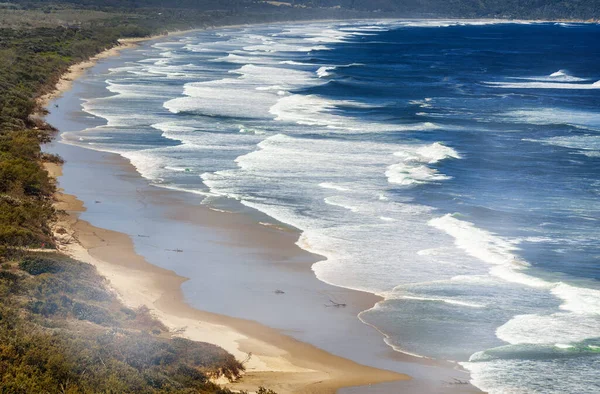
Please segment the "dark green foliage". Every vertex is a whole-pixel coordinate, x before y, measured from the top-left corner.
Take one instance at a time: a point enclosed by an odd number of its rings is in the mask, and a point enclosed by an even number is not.
[[[54,245],[48,223],[54,218],[54,211],[50,197],[55,189],[47,174],[39,164],[40,150],[39,145],[44,132],[37,130],[29,130],[23,129],[10,132],[0,132],[0,245],[11,247],[33,246],[37,247]]]
[[[32,275],[39,275],[45,273],[55,273],[59,272],[63,269],[60,264],[60,263],[54,260],[41,257],[37,257],[33,256],[24,258],[19,264],[19,268],[27,272]]]
[[[228,394],[232,393],[210,382],[209,377],[225,376],[235,380],[244,368],[230,354],[213,345],[148,333],[153,331],[159,334],[166,331],[165,327],[150,315],[146,307],[135,310],[125,308],[102,284],[105,280],[98,275],[92,266],[72,260],[55,253],[26,255],[17,266],[23,270],[17,270],[13,264],[4,265],[11,270],[0,270],[0,382],[1,392],[16,393],[212,393]]]
[[[113,323],[112,317],[108,311],[104,308],[91,304],[80,302],[76,302],[72,307],[73,315],[77,318],[81,320],[86,320],[102,325],[108,325]]]
[[[475,18],[490,17],[536,19],[596,19],[600,17],[600,0],[505,0],[501,1],[493,0],[287,0],[287,2],[310,7],[317,7],[324,8],[339,7],[346,9],[369,11],[388,14],[385,16],[455,18]],[[79,4],[83,0],[70,0]]]
[[[55,243],[49,227],[56,215],[53,205],[54,184],[42,166],[43,162],[62,163],[61,157],[41,153],[40,144],[50,141],[55,130],[44,122],[39,114],[48,113],[35,101],[41,96],[52,91],[60,76],[72,65],[117,44],[119,38],[144,36],[172,30],[241,23],[342,16],[338,10],[327,16],[321,10],[299,9],[290,14],[290,7],[276,7],[251,1],[184,0],[179,2],[110,0],[73,0],[70,6],[46,1],[16,1],[11,4],[0,3],[0,144],[0,321],[0,391],[8,393],[231,393],[208,381],[210,377],[238,378],[244,367],[234,357],[216,346],[169,336],[167,328],[153,317],[147,308],[130,309],[121,304],[92,266],[71,260],[57,253],[31,253],[31,248],[53,248]],[[265,389],[261,394],[273,394]]]
[[[7,271],[0,271],[0,280],[5,281],[8,283],[13,283],[19,280],[20,277],[17,275],[11,272]]]
[[[495,17],[537,19],[588,19],[600,17],[600,1],[596,0],[506,0],[502,1],[492,0],[280,0],[283,2],[304,8],[280,7],[270,7],[263,2],[248,0],[180,0],[176,1],[166,0],[62,0],[72,6],[90,9],[120,9],[133,10],[142,14],[149,9],[168,9],[192,11],[197,10],[208,11],[220,11],[232,13],[243,11],[247,13],[260,9],[272,14],[293,10],[289,17],[305,15],[310,8],[320,10],[322,18],[333,16],[326,11],[336,9],[385,13],[389,16],[416,17],[447,17],[470,18]],[[35,8],[49,1],[45,0],[10,0],[22,7]],[[45,11],[49,13],[57,9],[46,5]],[[338,18],[346,15],[340,12]]]
[[[118,38],[147,36],[172,30],[207,27],[220,25],[281,20],[352,16],[333,10],[331,15],[320,10],[296,9],[289,7],[276,7],[247,0],[185,0],[176,2],[161,0],[75,0],[64,2],[36,1],[35,0],[0,4],[0,30],[0,244],[12,247],[53,247],[53,242],[48,224],[54,216],[51,200],[54,187],[47,174],[40,166],[41,161],[61,162],[60,158],[42,154],[38,144],[50,141],[53,130],[35,112],[44,113],[35,100],[53,90],[61,75],[72,65],[118,44]],[[19,23],[9,17],[18,11]],[[30,20],[23,16],[23,10],[32,14]]]
[[[119,34],[111,29],[93,30],[83,30],[76,28],[62,27],[20,30],[10,29],[0,29],[0,131],[7,132],[29,128],[39,127],[39,123],[30,117],[36,107],[35,97],[51,90],[61,74],[65,72],[72,63],[84,60],[104,49],[115,44]]]
[[[47,153],[46,152],[42,152],[40,156],[41,160],[44,162],[59,164],[63,164],[64,162],[63,158],[60,155]]]

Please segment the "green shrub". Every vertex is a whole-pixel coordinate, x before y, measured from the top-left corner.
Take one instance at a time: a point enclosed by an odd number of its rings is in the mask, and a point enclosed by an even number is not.
[[[20,276],[13,273],[9,271],[0,271],[0,284],[2,284],[5,292],[16,293],[20,291],[22,287],[21,280]]]
[[[38,300],[32,302],[28,305],[29,309],[34,313],[42,315],[48,317],[55,314],[59,311],[60,307],[57,303],[51,300],[46,300],[44,301]]]
[[[7,271],[0,271],[0,280],[4,280],[10,282],[15,282],[19,280],[20,279],[19,276],[11,272]]]
[[[47,162],[58,164],[63,164],[64,160],[60,155],[56,154],[51,154],[44,152],[43,152],[40,157],[42,161]]]
[[[62,271],[62,267],[60,263],[54,260],[38,257],[25,257],[19,264],[19,268],[27,272],[32,275],[39,275],[45,273],[57,273]]]
[[[110,313],[107,309],[94,305],[82,302],[75,302],[72,307],[72,313],[77,319],[90,321],[94,323],[102,325],[106,325],[110,324],[114,322],[114,320]]]

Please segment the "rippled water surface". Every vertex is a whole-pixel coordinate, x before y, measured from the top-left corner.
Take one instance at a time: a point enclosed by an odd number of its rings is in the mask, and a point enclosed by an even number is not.
[[[369,22],[263,26],[209,31],[165,39],[126,55],[120,65],[92,78],[106,84],[106,96],[84,100],[84,111],[106,120],[106,125],[63,135],[66,142],[122,154],[153,184],[198,194],[198,200],[218,208],[230,197],[302,231],[298,245],[328,258],[312,266],[318,278],[332,284],[379,294],[386,299],[359,317],[386,333],[386,342],[398,351],[459,361],[471,371],[475,385],[492,393],[596,393],[600,391],[600,81],[600,27],[595,24],[516,23],[419,21]]]

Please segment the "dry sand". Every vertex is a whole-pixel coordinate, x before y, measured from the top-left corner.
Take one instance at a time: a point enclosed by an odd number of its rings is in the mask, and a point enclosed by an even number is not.
[[[133,243],[128,235],[95,227],[79,219],[79,215],[84,209],[82,202],[74,196],[58,192],[56,198],[56,207],[66,212],[55,225],[55,230],[62,229],[57,236],[61,245],[60,250],[77,259],[94,265],[101,275],[105,276],[114,290],[125,304],[131,307],[146,306],[168,327],[175,332],[190,339],[211,343],[222,347],[241,361],[245,360],[246,373],[240,381],[227,385],[236,390],[255,390],[262,385],[273,389],[279,393],[334,393],[338,388],[410,379],[406,375],[365,366],[337,356],[282,334],[278,331],[255,322],[196,310],[185,303],[180,285],[187,280],[173,272],[150,264],[142,257],[135,253]],[[54,92],[39,98],[40,105],[45,106],[71,88],[73,80],[79,78],[100,59],[118,55],[121,50],[136,46],[138,42],[158,37],[122,40],[119,46],[109,49],[86,61],[73,66],[59,81]],[[45,166],[53,178],[61,176],[61,166],[49,163]]]
[[[54,91],[38,98],[37,100],[39,107],[45,107],[53,100],[59,97],[65,92],[71,89],[73,81],[81,77],[86,71],[94,66],[99,60],[116,56],[123,50],[135,47],[141,42],[166,37],[166,34],[136,38],[126,38],[118,40],[119,45],[105,50],[87,60],[71,66],[67,72],[63,74],[57,83]],[[197,30],[186,30],[169,32],[167,36],[173,36],[185,34]]]
[[[137,42],[141,41],[142,39],[135,41],[120,41],[120,45],[106,50],[87,60],[71,66],[67,72],[63,74],[57,83],[54,91],[38,98],[38,103],[41,107],[45,107],[53,100],[60,96],[66,91],[71,89],[73,81],[82,76],[85,72],[96,64],[98,60],[118,55],[121,50],[129,48],[135,47]]]
[[[189,339],[211,343],[222,347],[241,361],[245,360],[246,373],[240,381],[227,385],[236,390],[253,390],[262,385],[273,389],[279,393],[332,393],[342,387],[357,386],[409,379],[406,375],[360,365],[354,362],[331,354],[308,344],[300,342],[277,331],[258,323],[197,310],[185,303],[180,285],[187,280],[173,272],[150,264],[142,257],[135,253],[132,240],[128,235],[95,227],[77,217],[86,209],[76,197],[59,192],[56,196],[56,208],[65,212],[54,226],[60,250],[74,258],[94,265],[102,276],[107,278],[111,286],[125,304],[133,308],[145,305],[158,318],[175,333]],[[61,176],[61,167],[48,162],[45,167],[53,178]]]

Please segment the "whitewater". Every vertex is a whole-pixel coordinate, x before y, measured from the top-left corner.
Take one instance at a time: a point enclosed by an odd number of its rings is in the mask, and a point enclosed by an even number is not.
[[[270,216],[274,225],[284,224],[300,230],[299,247],[325,257],[311,268],[323,282],[380,295],[384,300],[358,317],[379,330],[390,347],[400,352],[454,361],[471,372],[473,384],[490,393],[595,393],[600,391],[600,239],[598,231],[600,208],[600,53],[596,51],[600,28],[594,24],[506,23],[499,21],[359,21],[247,27],[198,32],[143,46],[125,63],[94,77],[106,87],[106,96],[85,99],[81,108],[106,122],[91,129],[63,134],[64,142],[116,153],[130,160],[141,175],[157,186],[196,193],[200,203],[225,212],[231,199]]]

